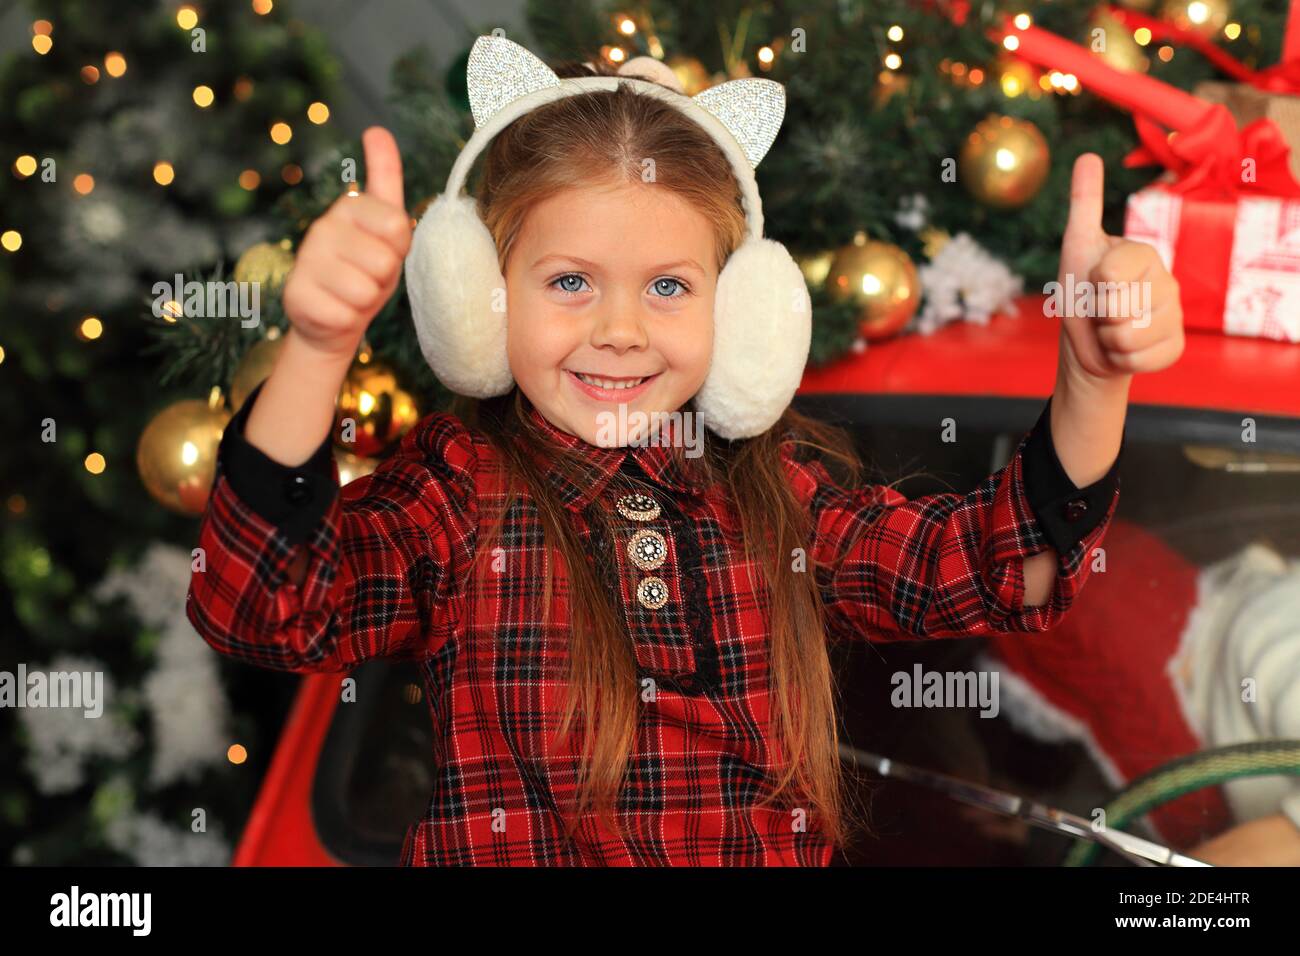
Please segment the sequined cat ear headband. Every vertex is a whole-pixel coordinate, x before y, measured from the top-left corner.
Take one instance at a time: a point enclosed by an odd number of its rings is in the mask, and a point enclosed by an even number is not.
[[[452,167],[444,192],[431,204],[417,225],[405,266],[408,292],[422,352],[439,379],[453,392],[481,399],[507,393],[514,383],[505,351],[508,310],[504,304],[505,283],[492,236],[479,217],[474,199],[461,193],[473,162],[499,132],[523,114],[558,99],[626,86],[675,106],[709,133],[725,154],[739,184],[747,226],[747,240],[732,253],[719,276],[715,292],[713,356],[709,372],[693,402],[708,428],[730,440],[761,434],[774,424],[794,396],[807,360],[811,338],[811,302],[802,272],[782,244],[763,238],[763,213],[754,170],[773,142],[784,118],[785,94],[781,84],[760,77],[731,80],[690,97],[641,76],[668,77],[643,57],[625,64],[618,75],[560,79],[545,63],[521,46],[499,35],[478,37],[470,51],[467,72],[469,98],[476,129]]]

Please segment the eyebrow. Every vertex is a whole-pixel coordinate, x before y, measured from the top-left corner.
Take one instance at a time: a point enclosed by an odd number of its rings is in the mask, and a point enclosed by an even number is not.
[[[532,266],[534,270],[547,263],[557,261],[570,262],[592,271],[599,271],[601,267],[596,263],[568,254],[553,253],[543,256],[535,261]],[[652,267],[651,271],[659,272],[681,267],[690,267],[701,273],[705,271],[701,266],[692,259],[682,259]]]

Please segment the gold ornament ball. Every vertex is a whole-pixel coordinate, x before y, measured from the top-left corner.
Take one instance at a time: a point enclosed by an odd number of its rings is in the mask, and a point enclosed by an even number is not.
[[[993,115],[980,122],[963,144],[959,159],[959,174],[968,191],[980,202],[996,208],[1015,208],[1029,202],[1040,190],[1049,172],[1050,154],[1048,144],[1040,131],[1031,122],[1006,116]]]
[[[835,256],[835,250],[826,250],[821,252],[802,254],[795,256],[796,262],[800,268],[810,289],[821,287],[825,281]]]
[[[383,363],[373,361],[365,363],[356,362],[350,370],[339,395],[336,414],[336,437],[339,447],[363,458],[375,457],[404,434],[419,420],[419,412],[414,398],[400,387],[395,374]],[[351,420],[354,424],[349,430],[346,421]],[[351,431],[351,442],[345,441]]]
[[[279,289],[294,264],[295,257],[292,251],[283,244],[262,242],[249,247],[237,260],[233,274],[236,282],[260,282],[262,293],[273,292]]]
[[[889,338],[902,329],[915,313],[920,301],[920,284],[917,271],[909,256],[899,247],[881,241],[866,241],[860,245],[850,244],[837,251],[826,279],[826,287],[836,301],[852,301],[860,307],[861,334],[869,341]]]
[[[285,341],[283,335],[275,338],[266,338],[251,347],[241,360],[231,379],[230,394],[231,408],[236,411],[240,408],[254,389],[269,376]]]
[[[682,86],[686,96],[692,96],[711,86],[713,79],[709,72],[697,58],[678,55],[667,58],[665,62],[673,71]]]
[[[379,461],[375,459],[362,457],[341,449],[336,448],[333,453],[338,469],[340,486],[344,486],[356,479],[372,473],[379,466]]]
[[[1024,95],[1032,99],[1041,95],[1038,79],[1033,68],[1026,62],[1016,57],[1007,55],[999,57],[992,72],[997,76],[999,86],[1006,97],[1015,98]]]
[[[1133,37],[1132,32],[1112,16],[1107,13],[1099,11],[1093,17],[1089,25],[1088,39],[1084,42],[1092,49],[1092,31],[1099,29],[1103,30],[1104,46],[1100,51],[1094,49],[1094,55],[1109,66],[1116,69],[1137,72],[1145,72],[1149,67],[1149,62],[1142,48]]]
[[[202,515],[214,480],[218,444],[231,414],[206,400],[192,399],[177,402],[160,411],[149,423],[141,434],[136,451],[137,468],[143,483],[153,498],[172,511],[191,516]]]
[[[924,229],[918,235],[922,242],[924,255],[931,260],[937,257],[945,246],[952,238],[946,230],[931,226]]]
[[[897,94],[906,94],[910,87],[911,79],[908,75],[889,70],[883,70],[878,74],[877,81],[872,90],[872,103],[873,109],[881,109]]]
[[[1166,0],[1161,11],[1161,18],[1172,22],[1181,28],[1188,29],[1208,37],[1216,34],[1222,30],[1229,19],[1231,6],[1229,0]]]

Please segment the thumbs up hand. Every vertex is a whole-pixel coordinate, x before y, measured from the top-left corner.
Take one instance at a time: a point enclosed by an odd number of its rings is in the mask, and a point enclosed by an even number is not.
[[[1089,153],[1078,157],[1073,170],[1069,217],[1062,243],[1059,280],[1061,300],[1055,313],[1062,317],[1059,373],[1072,381],[1088,383],[1130,378],[1136,372],[1157,371],[1173,365],[1184,349],[1183,321],[1177,281],[1166,269],[1153,246],[1107,235],[1102,227],[1104,168],[1100,156]]]
[[[394,137],[382,127],[370,127],[363,135],[366,170],[366,192],[345,193],[309,227],[284,288],[283,304],[294,331],[307,345],[326,355],[351,358],[367,326],[395,291],[412,235],[410,219],[404,205],[401,157]]]

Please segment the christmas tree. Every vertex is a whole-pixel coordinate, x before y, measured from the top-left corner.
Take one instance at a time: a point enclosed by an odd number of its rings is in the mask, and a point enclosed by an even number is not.
[[[1,177],[0,376],[4,383],[3,428],[11,443],[0,461],[0,567],[6,599],[0,600],[0,658],[6,667],[103,675],[103,714],[87,718],[80,709],[5,709],[0,745],[0,853],[16,862],[225,863],[275,738],[273,722],[231,706],[220,664],[183,619],[193,524],[153,503],[136,473],[136,444],[147,421],[159,409],[194,394],[182,349],[168,352],[164,370],[142,315],[158,282],[225,271],[225,263],[257,243],[281,238],[268,230],[268,211],[280,197],[299,188],[323,154],[337,70],[320,36],[271,1],[192,5],[144,0],[43,0],[31,3],[28,42],[0,65],[0,135],[8,174]],[[261,688],[264,716],[284,707],[293,684],[243,676],[245,692]]]
[[[231,771],[239,751],[210,756],[220,738],[265,760],[273,729],[250,709],[223,705],[198,658],[185,656],[176,623],[195,529],[192,516],[202,510],[222,424],[270,368],[285,321],[277,294],[306,228],[353,182],[364,182],[359,140],[333,135],[327,119],[334,72],[319,37],[290,16],[286,0],[192,6],[135,0],[111,4],[51,0],[32,4],[31,49],[0,67],[0,131],[13,167],[2,183],[0,372],[11,398],[2,412],[19,446],[3,458],[3,581],[12,598],[0,611],[5,659],[106,670],[125,706],[93,735],[26,719],[20,732],[0,735],[1,760],[28,769],[0,785],[0,816],[22,861],[62,862],[89,833],[100,859],[207,858],[183,829],[196,807],[234,827],[256,779]],[[1128,0],[1114,8],[1088,0],[798,0],[791,2],[526,0],[522,23],[473,23],[457,59],[439,64],[418,47],[396,63],[390,96],[413,221],[437,194],[473,126],[465,91],[465,59],[475,36],[499,27],[548,60],[624,62],[641,54],[666,61],[688,95],[737,77],[766,76],[783,83],[788,99],[782,132],[757,172],[768,232],[798,256],[814,298],[813,363],[829,362],[870,339],[988,313],[1055,276],[1074,157],[1093,150],[1106,160],[1106,228],[1120,234],[1126,198],[1160,171],[1121,165],[1137,142],[1131,116],[1090,93],[1075,75],[1019,60],[997,31],[1012,16],[1084,45],[1110,65],[1144,72],[1187,91],[1218,74],[1206,56],[1125,23],[1130,7],[1191,30],[1250,66],[1277,63],[1288,5],[1282,0]],[[370,469],[409,425],[448,400],[420,355],[403,286],[370,326],[339,408],[359,423],[359,445],[335,450],[343,480]],[[257,284],[263,293],[257,322],[211,321],[153,287],[176,277]],[[179,706],[190,680],[191,725],[238,725],[191,742],[206,755],[195,762],[156,718],[162,706]],[[243,669],[235,691],[249,694],[284,682]],[[196,788],[221,772],[221,787]]]

